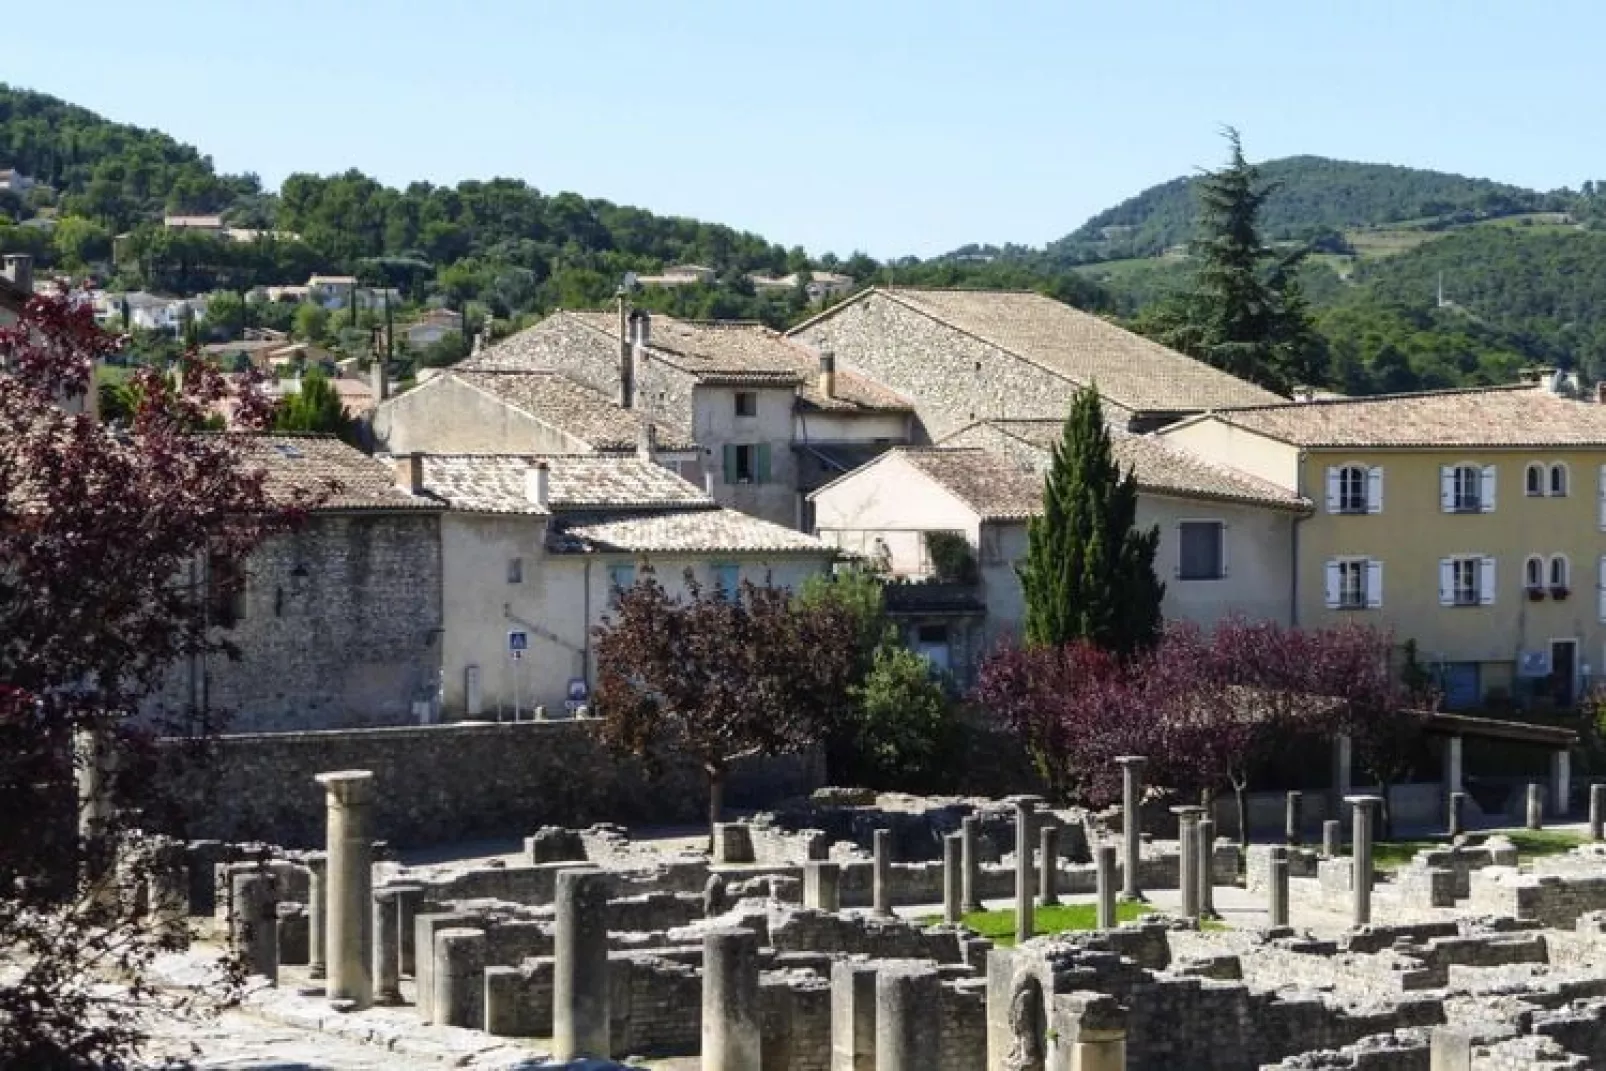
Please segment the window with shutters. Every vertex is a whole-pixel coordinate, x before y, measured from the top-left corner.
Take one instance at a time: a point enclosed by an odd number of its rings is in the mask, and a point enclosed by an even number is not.
[[[1568,469],[1566,465],[1558,462],[1551,465],[1549,472],[1549,494],[1553,497],[1564,497],[1568,495],[1570,482]]]
[[[1481,591],[1479,573],[1480,561],[1474,558],[1463,558],[1452,561],[1452,598],[1455,606],[1473,606],[1479,604]]]
[[[1184,521],[1179,524],[1179,560],[1178,577],[1182,580],[1216,580],[1225,577],[1225,525],[1218,521]]]
[[[1545,585],[1545,561],[1540,555],[1531,555],[1526,559],[1524,569],[1524,587],[1532,594],[1537,593],[1541,594]]]
[[[727,601],[736,601],[740,590],[740,570],[739,565],[732,563],[717,563],[710,566],[710,572],[713,585]]]
[[[1546,492],[1546,475],[1545,468],[1541,463],[1534,462],[1527,464],[1525,472],[1525,492],[1528,497],[1543,497]]]
[[[1367,606],[1367,564],[1365,560],[1346,560],[1338,562],[1339,582],[1339,607],[1346,609],[1361,609]]]
[[[1478,467],[1469,465],[1455,466],[1453,473],[1453,511],[1460,513],[1474,513],[1482,511],[1483,500],[1481,491],[1482,473]]]
[[[727,444],[724,449],[725,482],[729,484],[757,484],[769,482],[769,444]]]
[[[1367,470],[1361,466],[1351,465],[1342,467],[1339,471],[1339,512],[1349,514],[1362,514],[1368,511]]]

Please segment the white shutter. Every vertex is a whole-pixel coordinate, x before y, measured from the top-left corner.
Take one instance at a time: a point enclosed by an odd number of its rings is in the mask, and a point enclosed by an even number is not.
[[[1606,623],[1606,555],[1599,558],[1597,592],[1599,620]]]
[[[1601,531],[1606,531],[1606,465],[1601,465],[1599,471],[1599,508],[1598,525]]]
[[[1330,609],[1338,608],[1341,604],[1341,588],[1340,565],[1335,561],[1328,561],[1325,568],[1326,592],[1326,606]],[[1606,579],[1606,557],[1602,557],[1602,576]],[[1603,620],[1606,620],[1606,610],[1603,610]],[[1602,607],[1606,607],[1605,601]]]
[[[1441,466],[1441,508],[1444,513],[1455,512],[1455,484],[1454,469],[1451,465]]]
[[[1367,472],[1367,512],[1371,514],[1380,514],[1383,510],[1383,471],[1381,467],[1371,467]]]
[[[1368,560],[1366,564],[1366,604],[1368,608],[1379,608],[1382,604],[1383,562],[1375,560]]]
[[[1480,559],[1479,576],[1479,604],[1488,605],[1495,603],[1496,591],[1496,559],[1492,557],[1484,557]]]
[[[1326,509],[1329,514],[1334,514],[1340,512],[1341,506],[1340,467],[1330,466],[1326,470]],[[1603,466],[1603,488],[1606,488],[1606,466]],[[1606,497],[1602,500],[1606,503]],[[1606,496],[1605,490],[1602,495]]]
[[[1480,506],[1481,512],[1488,513],[1495,511],[1496,501],[1496,467],[1492,465],[1482,467],[1480,482]]]
[[[1229,563],[1228,544],[1230,528],[1224,521],[1220,526],[1220,574],[1223,579],[1229,576],[1228,567]]]
[[[1442,558],[1439,565],[1440,585],[1439,600],[1441,605],[1447,606],[1454,605],[1455,595],[1454,560],[1449,558]]]

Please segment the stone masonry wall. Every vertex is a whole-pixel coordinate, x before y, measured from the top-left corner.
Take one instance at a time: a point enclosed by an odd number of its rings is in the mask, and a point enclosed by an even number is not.
[[[190,824],[187,835],[234,841],[262,840],[294,847],[321,846],[325,833],[324,792],[312,779],[319,772],[343,769],[371,769],[376,777],[374,835],[400,847],[524,834],[542,825],[584,826],[594,822],[696,823],[706,814],[706,785],[702,772],[686,762],[670,761],[660,776],[650,776],[639,762],[615,757],[600,740],[600,725],[589,720],[492,724],[468,723],[390,729],[224,736],[218,740],[215,760],[182,788]],[[756,806],[812,790],[818,783],[818,757],[811,754],[745,761],[733,770],[725,797],[732,806]]]

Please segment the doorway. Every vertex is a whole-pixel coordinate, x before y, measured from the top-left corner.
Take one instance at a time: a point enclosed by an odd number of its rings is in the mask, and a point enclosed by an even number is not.
[[[1577,640],[1551,640],[1551,686],[1553,702],[1560,708],[1571,708],[1576,700],[1577,664]]]

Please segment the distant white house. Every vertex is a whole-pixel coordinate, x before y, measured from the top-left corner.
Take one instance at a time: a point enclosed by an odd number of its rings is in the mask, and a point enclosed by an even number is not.
[[[824,271],[809,272],[810,279],[804,286],[810,302],[817,302],[846,295],[853,289],[855,282],[852,276]],[[798,286],[802,273],[792,273],[785,276],[775,277],[752,274],[748,278],[756,290],[791,290]]]
[[[0,169],[0,190],[18,194],[25,193],[37,184],[35,179],[22,173],[15,169]]]
[[[713,268],[695,264],[671,265],[660,274],[639,276],[636,281],[643,286],[672,287],[702,284],[711,285],[715,282],[717,274]]]
[[[462,331],[462,316],[458,311],[447,309],[431,309],[426,312],[421,319],[407,327],[404,332],[406,344],[412,349],[421,349],[440,342],[447,334]]]
[[[206,315],[208,298],[202,295],[186,299],[156,295],[144,291],[110,292],[100,291],[92,296],[94,316],[99,324],[106,325],[127,315],[127,326],[143,330],[176,334],[182,330],[186,319],[201,319]]]

